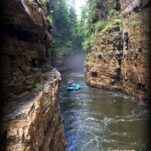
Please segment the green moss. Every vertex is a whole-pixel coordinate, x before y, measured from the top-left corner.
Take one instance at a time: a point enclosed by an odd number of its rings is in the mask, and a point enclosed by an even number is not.
[[[42,4],[45,4],[47,1],[48,0],[40,0]]]
[[[121,19],[118,18],[118,15],[117,17],[113,17],[108,20],[109,21],[101,20],[99,21],[94,24],[94,27],[95,33],[93,33],[89,36],[87,36],[82,44],[82,45],[84,49],[88,49],[92,47],[94,45],[96,37],[96,34],[99,32],[103,34],[107,33],[108,32],[115,27],[119,27],[120,28],[120,32],[122,32],[122,23]]]
[[[83,43],[82,44],[83,48],[86,49],[90,49],[94,44],[96,40],[96,37],[98,34],[103,36],[104,35],[109,33],[109,31],[116,29],[118,30],[119,29],[121,33],[123,32],[122,25],[122,21],[119,16],[119,11],[116,11],[115,9],[111,9],[113,10],[109,10],[111,11],[109,12],[107,18],[108,16],[107,20],[103,19],[100,20],[94,23],[92,27],[92,23],[91,26],[87,26],[89,27],[85,29],[85,34],[86,32],[85,37],[87,38],[85,38]]]
[[[134,21],[131,23],[134,28],[141,26],[140,25],[140,21]]]
[[[53,23],[52,18],[50,15],[46,17],[48,18],[47,19],[51,25]]]
[[[119,12],[114,9],[111,9],[109,13],[109,18],[116,17],[114,16],[118,16]]]
[[[86,38],[82,44],[82,45],[84,49],[88,49],[94,44],[95,40],[95,34],[91,34],[90,36]]]
[[[120,26],[122,23],[121,19],[115,18],[117,19],[114,19],[108,22],[104,29],[103,28],[103,32],[107,32],[113,28],[117,26]]]
[[[107,25],[107,21],[101,20],[102,21],[98,21],[95,25],[95,31],[97,32],[103,30],[106,25]]]
[[[123,33],[123,27],[121,25],[120,29],[120,33]]]
[[[93,62],[93,58],[90,54],[89,52],[84,63],[86,65],[91,65]]]

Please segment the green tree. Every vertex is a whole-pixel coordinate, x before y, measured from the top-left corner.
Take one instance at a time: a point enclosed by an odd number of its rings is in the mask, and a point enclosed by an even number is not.
[[[59,52],[64,49],[67,51],[70,49],[68,48],[72,49],[72,48],[76,42],[76,36],[77,18],[74,8],[68,6],[66,0],[50,0],[50,14],[52,19],[53,25],[53,29],[52,31],[54,39],[54,49],[59,51]]]

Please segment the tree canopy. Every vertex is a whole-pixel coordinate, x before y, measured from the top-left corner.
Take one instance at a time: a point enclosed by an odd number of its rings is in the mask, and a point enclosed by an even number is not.
[[[53,27],[52,32],[54,39],[54,49],[60,53],[65,53],[69,51],[70,51],[76,42],[76,37],[77,17],[74,8],[68,5],[66,0],[50,0],[50,15],[52,19],[52,21]]]
[[[111,0],[87,0],[87,5],[84,6],[81,10],[81,15],[80,20],[76,15],[74,7],[72,5],[68,5],[67,0],[50,0],[50,17],[52,21],[53,27],[52,33],[54,38],[54,48],[56,53],[58,52],[62,54],[63,54],[67,53],[71,51],[76,47],[82,47],[86,50],[90,48],[93,44],[95,40],[96,35],[99,31],[112,25],[112,23],[109,24],[108,19],[104,17],[111,16],[112,13],[117,13],[114,11],[112,9],[110,13],[106,11],[106,3]],[[100,12],[104,12],[101,14],[100,16]]]

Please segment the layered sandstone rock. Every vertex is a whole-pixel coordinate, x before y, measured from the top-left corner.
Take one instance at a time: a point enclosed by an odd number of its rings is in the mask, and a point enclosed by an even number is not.
[[[149,39],[150,27],[149,17],[150,7],[149,1],[129,0],[125,1],[125,0],[119,2],[121,7],[120,16],[123,24],[116,29],[114,26],[109,32],[103,33],[102,32],[98,33],[96,37],[96,41],[89,54],[88,54],[86,66],[86,80],[90,85],[95,86],[100,88],[104,88],[114,90],[119,90],[124,92],[135,97],[140,100],[150,100],[150,80],[149,69],[151,68],[150,63],[150,43]],[[122,28],[122,32],[119,31],[118,28]]]
[[[4,18],[2,36],[2,48],[0,52],[0,89],[2,109],[0,114],[1,116],[0,123],[0,150],[15,151],[65,151],[65,146],[64,133],[60,109],[57,96],[59,83],[60,79],[60,75],[57,70],[52,70],[50,74],[51,66],[48,51],[52,43],[52,39],[50,33],[51,26],[48,16],[47,18],[48,12],[47,3],[42,0],[6,0],[2,2],[4,11],[3,20]]]
[[[3,147],[9,151],[33,151],[31,150],[38,151],[64,151],[65,147],[64,132],[62,122],[58,100],[57,94],[58,92],[58,85],[60,80],[60,74],[57,70],[53,69],[48,75],[49,79],[43,83],[42,82],[40,87],[34,90],[30,93],[23,96],[18,97],[18,99],[14,100],[10,103],[4,108],[2,113],[4,117],[1,122],[2,126],[1,133],[1,140],[3,140],[6,142],[0,147],[3,151]]]
[[[43,72],[50,70],[50,65],[48,55],[48,50],[52,43],[52,39],[49,30],[52,27],[47,16],[48,14],[46,4],[38,0],[4,0],[3,3],[3,8],[4,12],[3,17],[3,35],[3,39],[2,48],[0,52],[0,65],[1,73],[0,71],[1,87],[1,95],[2,93],[1,99],[3,100],[11,98],[15,95],[17,95],[23,92],[31,89],[37,82],[41,80],[41,76]]]
[[[120,83],[121,77],[121,66],[122,48],[123,50],[122,41],[122,35],[120,31],[120,27],[119,26],[115,26],[111,31],[103,33],[99,33],[96,37],[95,45],[92,47],[91,51],[87,56],[86,65],[85,70],[86,68],[86,80],[90,85],[101,88],[109,89],[113,90],[116,89],[120,90],[121,81]]]
[[[121,13],[121,17],[123,20],[123,26],[124,42],[123,53],[122,70],[122,83],[123,81],[122,89],[127,92],[127,93],[137,97],[142,100],[148,99],[149,101],[151,87],[150,86],[150,75],[149,75],[151,67],[150,62],[151,55],[150,50],[150,28],[151,30],[150,18],[149,16],[151,12],[149,1],[144,0],[142,1],[138,0],[135,0],[131,1],[121,1],[122,10]]]

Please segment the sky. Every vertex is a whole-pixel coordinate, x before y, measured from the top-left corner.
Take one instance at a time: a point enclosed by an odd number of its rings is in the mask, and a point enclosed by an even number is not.
[[[86,3],[86,0],[75,0],[75,5],[76,13],[79,17],[80,15],[80,14],[81,10],[80,12],[82,5],[83,7]]]

